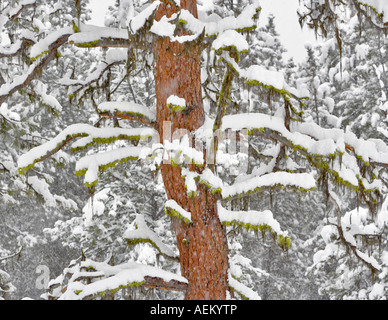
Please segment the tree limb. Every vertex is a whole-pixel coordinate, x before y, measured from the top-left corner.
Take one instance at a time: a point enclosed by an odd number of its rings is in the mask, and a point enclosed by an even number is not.
[[[330,192],[327,192],[328,201],[329,200],[330,200],[334,207],[337,213],[337,222],[336,226],[338,231],[339,237],[341,241],[345,246],[346,248],[351,250],[358,260],[362,262],[365,265],[372,271],[373,276],[375,272],[380,271],[380,270],[376,268],[373,264],[367,261],[363,258],[360,255],[356,246],[355,246],[346,240],[342,226],[341,220],[342,214],[341,208],[337,202],[332,196]]]
[[[8,256],[0,258],[0,262],[3,261],[10,259],[16,256],[21,254],[23,247],[21,246],[18,251]]]
[[[13,87],[11,82],[11,85],[8,90],[1,90],[3,86],[0,87],[0,105],[7,100],[7,98],[17,91],[29,85],[31,81],[39,77],[43,70],[53,59],[57,57],[57,49],[61,46],[66,43],[70,35],[71,34],[64,34],[55,41],[49,45],[48,49],[48,53],[41,59],[39,63],[35,64],[35,65],[31,71],[27,76],[22,75],[22,80],[17,82]],[[8,86],[10,84],[4,84]]]

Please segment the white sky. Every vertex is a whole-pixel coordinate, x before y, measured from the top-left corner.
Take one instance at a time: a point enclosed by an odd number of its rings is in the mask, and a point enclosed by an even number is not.
[[[313,32],[309,30],[301,30],[296,12],[299,5],[299,0],[260,0],[260,2],[262,9],[259,22],[259,27],[264,26],[267,22],[267,17],[270,12],[275,16],[275,22],[283,44],[288,51],[287,57],[292,56],[296,62],[301,62],[306,54],[304,46],[305,43],[312,43],[316,41]],[[90,0],[90,6],[93,11],[93,19],[90,23],[103,26],[105,14],[107,10],[108,6],[113,4],[115,0]]]

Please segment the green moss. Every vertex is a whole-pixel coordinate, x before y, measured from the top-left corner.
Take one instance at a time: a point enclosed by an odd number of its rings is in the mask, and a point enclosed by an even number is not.
[[[123,112],[116,109],[114,112],[118,112],[123,115],[127,115],[127,116],[131,117],[131,116],[139,118],[143,118],[151,122],[152,122],[152,119],[148,118],[148,117],[141,113],[128,111],[129,112]],[[100,112],[103,113],[109,113],[112,111],[108,110],[99,109]]]
[[[246,53],[250,52],[248,50],[244,50],[238,51],[237,47],[233,45],[228,46],[222,47],[216,50],[214,49],[217,55],[221,55],[222,53],[222,51],[228,51],[232,53],[235,57],[236,62],[238,62],[239,58],[237,56],[238,53]],[[227,63],[227,60],[226,62],[224,58],[223,60]]]
[[[87,170],[88,169],[84,169],[76,171],[76,176],[79,177],[86,174]]]
[[[73,30],[75,33],[79,33],[80,31],[74,20],[72,22],[72,26]]]
[[[168,104],[169,109],[176,113],[181,112],[187,107],[173,104]]]
[[[98,179],[90,183],[89,182],[85,182],[86,187],[91,188],[97,185],[98,181]]]
[[[95,47],[98,42],[99,44],[100,40],[96,40],[94,41],[79,43],[74,43],[74,45],[78,47],[83,48]]]
[[[253,189],[248,190],[248,191],[237,194],[233,194],[222,199],[227,200],[233,198],[237,196],[240,198],[244,197],[243,196],[251,194],[267,189],[271,187],[272,188],[286,189],[287,188],[296,189],[300,191],[301,192],[308,192],[316,189],[316,187],[314,187],[307,189],[301,187],[284,185],[282,184],[276,184],[269,186],[257,187]]]
[[[183,216],[177,211],[171,208],[164,206],[163,209],[165,213],[169,216],[178,218],[185,222],[185,223],[190,225],[193,222],[187,218]]]
[[[34,159],[32,163],[25,167],[21,168],[18,169],[19,174],[26,174],[29,170],[33,168],[35,164],[45,159],[51,154],[53,154],[60,150],[66,142],[78,137],[84,137],[88,135],[84,133],[76,133],[78,134],[68,135],[63,140],[58,143],[56,147],[51,150],[49,150],[46,154],[39,158]]]
[[[116,160],[110,163],[104,165],[100,165],[99,168],[99,172],[103,172],[112,167],[114,167],[118,164],[121,164],[128,161],[132,160],[136,160],[139,158],[130,156],[130,157],[123,158],[119,160]],[[79,177],[80,176],[85,175],[88,169],[86,168],[76,171],[76,175]],[[85,185],[90,188],[95,186],[98,182],[98,180],[96,180],[90,183],[86,182],[85,181]]]
[[[257,25],[256,24],[249,27],[234,29],[238,32],[244,32],[253,31],[257,29]]]
[[[197,194],[195,191],[189,191],[191,192],[187,192],[187,197],[190,198],[195,198]]]
[[[377,11],[377,9],[369,4],[363,3],[362,1],[358,1],[359,4],[364,6],[368,8],[374,12],[380,20],[381,19],[384,17],[384,14]],[[387,24],[386,22],[385,25]]]
[[[202,179],[198,178],[196,178],[200,184],[205,185],[212,194],[220,193],[222,192],[222,188],[221,187],[217,187],[213,185],[206,180]]]
[[[88,147],[94,144],[106,144],[113,143],[119,140],[129,140],[137,142],[141,140],[141,139],[145,139],[151,137],[151,135],[147,136],[135,135],[131,135],[119,134],[121,135],[105,138],[97,137],[99,138],[94,138],[88,143],[84,145],[76,147],[71,149],[72,152],[75,152],[86,149]]]
[[[44,51],[40,54],[34,57],[32,57],[29,59],[33,62],[39,58],[43,56],[49,52],[47,49],[46,51]]]
[[[34,164],[31,164],[25,167],[21,168],[18,169],[18,173],[21,175],[25,174],[31,169],[34,167]]]
[[[250,299],[239,291],[235,289],[235,288],[230,285],[228,286],[235,292],[244,300],[250,300]]]
[[[153,247],[157,249],[160,254],[164,255],[164,254],[160,249],[151,239],[145,238],[126,238],[127,243],[129,246],[134,245],[148,243],[152,245]]]
[[[138,282],[135,281],[130,283],[129,283],[125,285],[121,285],[114,289],[107,290],[101,291],[96,293],[96,296],[104,297],[108,291],[109,292],[112,294],[116,293],[119,290],[124,289],[130,287],[138,287],[144,284],[145,282],[145,280]]]
[[[291,243],[291,239],[289,237],[285,237],[281,235],[279,235],[277,241],[280,246],[287,252],[290,247]]]

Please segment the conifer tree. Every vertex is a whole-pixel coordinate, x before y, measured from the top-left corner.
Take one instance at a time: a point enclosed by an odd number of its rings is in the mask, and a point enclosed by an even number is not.
[[[85,24],[81,1],[75,1],[75,15],[65,15],[65,27],[49,31],[46,36],[34,35],[32,46],[25,51],[26,65],[20,65],[0,89],[0,100],[4,101],[38,77],[68,44],[76,48],[110,48],[92,73],[76,78],[68,73],[57,81],[70,88],[72,101],[90,101],[100,118],[117,119],[100,126],[80,123],[67,126],[47,142],[33,148],[18,159],[19,174],[27,174],[43,161],[56,154],[71,142],[73,151],[84,150],[96,144],[110,144],[100,152],[97,148],[76,159],[76,174],[84,177],[85,185],[93,192],[103,172],[122,163],[147,159],[160,171],[167,200],[163,209],[172,219],[177,251],[164,244],[141,215],[137,215],[132,228],[122,235],[130,243],[148,243],[163,255],[179,261],[180,274],[131,261],[115,265],[82,257],[81,262],[72,262],[65,275],[50,283],[50,298],[87,299],[106,294],[111,297],[123,288],[142,286],[184,292],[185,299],[224,299],[237,293],[246,298],[259,298],[256,294],[231,275],[228,251],[228,229],[240,227],[270,235],[286,251],[290,246],[290,238],[269,209],[263,207],[244,211],[233,206],[233,201],[259,191],[274,190],[279,187],[305,192],[320,186],[333,206],[337,219],[336,230],[342,243],[375,274],[383,269],[377,258],[366,256],[352,239],[353,234],[339,223],[342,212],[335,194],[335,185],[347,186],[369,205],[372,215],[383,217],[386,211],[379,209],[384,191],[380,174],[386,166],[387,146],[381,141],[359,139],[351,131],[324,128],[312,122],[300,122],[304,95],[284,81],[283,73],[256,63],[246,67],[239,64],[242,55],[248,51],[249,46],[243,34],[255,29],[260,7],[256,1],[243,7],[237,16],[218,16],[211,13],[224,13],[235,8],[234,0],[224,7],[216,5],[200,13],[196,1],[154,1],[132,15],[127,15],[131,6],[120,5],[121,26],[101,28]],[[155,104],[145,105],[122,96],[112,97],[107,89],[115,67],[122,64],[129,66],[126,73],[136,79],[136,63],[151,65],[155,84]],[[231,91],[234,79],[241,79],[248,85],[257,87],[261,96],[277,103],[276,113],[266,109],[264,113],[231,113]],[[352,5],[380,28],[373,12],[365,11],[358,1],[334,1],[333,6],[324,5],[321,1],[306,1],[307,13],[302,17],[326,35],[328,26],[338,31],[335,19],[338,7]],[[216,110],[213,119],[206,115],[202,94],[201,59],[207,47],[223,66],[223,79],[216,93]],[[255,137],[257,142],[252,144],[259,158],[266,158],[242,178],[222,180],[222,167],[230,167],[232,157],[222,157],[223,143],[230,150],[235,146],[241,160],[246,156],[248,136]],[[9,21],[35,7],[41,1],[22,1],[7,12]],[[14,34],[13,25],[9,25],[10,38],[19,36],[21,48],[24,32]],[[229,129],[233,132],[223,142],[221,133]],[[89,271],[88,277],[77,277],[80,271]],[[105,90],[96,102],[94,94]],[[336,39],[339,44],[342,38],[336,32]]]

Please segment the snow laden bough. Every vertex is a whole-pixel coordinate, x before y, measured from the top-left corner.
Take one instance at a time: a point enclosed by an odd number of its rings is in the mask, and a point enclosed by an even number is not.
[[[78,263],[74,261],[65,269],[63,273],[55,279],[50,281],[48,285],[48,292],[43,297],[50,300],[89,300],[114,294],[119,290],[126,288],[136,288],[140,286],[176,291],[184,291],[187,286],[187,280],[180,276],[158,268],[138,263],[129,262],[114,266],[109,265],[107,262],[98,262],[88,259],[86,259]]]
[[[291,111],[300,118],[302,113],[298,108],[302,106],[303,93],[288,86],[282,73],[256,65],[245,68],[238,66],[239,55],[245,53],[248,45],[239,32],[257,28],[254,19],[260,10],[258,2],[245,7],[238,17],[229,17],[213,22],[205,22],[196,18],[186,10],[182,10],[168,18],[164,17],[158,21],[153,21],[153,15],[161,2],[155,1],[142,12],[130,19],[128,29],[105,28],[80,24],[63,29],[37,42],[30,51],[32,63],[25,75],[19,76],[12,84],[0,87],[0,99],[6,97],[30,82],[30,77],[40,68],[56,55],[55,50],[68,41],[79,47],[105,47],[109,46],[139,48],[144,44],[144,33],[148,32],[157,37],[169,37],[171,41],[190,42],[206,37],[205,46],[210,44],[227,69],[218,100],[218,113],[212,129],[248,130],[249,135],[274,141],[280,145],[279,150],[289,150],[292,155],[305,159],[303,170],[312,172],[296,172],[288,167],[280,168],[278,164],[280,152],[273,154],[273,161],[245,176],[231,185],[227,185],[207,167],[200,173],[190,173],[179,160],[175,164],[181,166],[189,198],[195,197],[198,185],[206,186],[211,192],[220,196],[221,201],[228,201],[275,185],[296,188],[303,191],[314,189],[317,180],[327,184],[327,175],[335,183],[350,187],[375,201],[373,191],[381,191],[376,167],[388,167],[388,147],[380,141],[367,141],[357,138],[354,134],[338,129],[324,129],[312,123],[291,122]],[[114,142],[118,140],[136,141],[156,135],[155,126],[156,116],[150,108],[129,102],[106,102],[97,107],[101,116],[135,121],[150,126],[146,129],[101,128],[80,124],[68,127],[47,143],[31,150],[18,159],[19,173],[25,174],[38,163],[53,155],[74,139],[80,139],[71,146],[74,151],[82,150],[94,144]],[[88,269],[93,272],[89,277],[101,280],[84,285],[79,280],[83,277],[74,276],[67,294],[84,298],[126,286],[148,285],[151,278],[159,278],[164,283],[174,280],[183,286],[188,282],[174,275],[162,275],[151,268],[145,268],[145,273],[140,272],[137,265],[110,266],[94,264],[89,266],[83,262],[75,273]],[[263,91],[276,94],[284,99],[284,111],[282,115],[271,116],[260,114],[225,115],[226,102],[229,97],[231,84],[234,77],[241,77],[248,85],[257,86]],[[144,156],[144,148],[133,145],[84,156],[76,164],[77,175],[85,175],[85,184],[89,187],[94,187],[98,180],[98,173],[117,164]],[[289,240],[269,211],[229,211],[219,203],[217,207],[220,221],[227,226],[237,226],[255,230],[269,230],[286,249],[289,245]],[[155,236],[138,216],[136,223],[137,229],[128,231],[125,236],[130,244],[148,242],[163,255],[175,257],[171,251],[156,240]],[[190,213],[175,202],[169,200],[165,206],[166,213],[179,218],[188,224],[192,223]],[[187,104],[180,97],[170,96],[167,102],[176,113],[183,112]],[[68,85],[86,85],[91,81],[95,81],[107,69],[101,68],[98,73],[86,82],[78,84],[69,81]],[[122,55],[110,54],[112,64],[124,60]],[[184,28],[190,35],[176,36],[177,26]],[[182,153],[184,149],[171,143],[171,148]],[[116,288],[110,287],[109,281],[104,279],[110,279]],[[203,153],[202,159],[195,164],[204,164]],[[151,145],[151,153],[156,149]]]
[[[85,124],[76,124],[68,127],[47,143],[32,149],[18,159],[18,168],[20,174],[26,174],[35,164],[48,158],[53,155],[67,145],[72,139],[82,138],[72,145],[72,151],[77,151],[82,150],[93,144],[105,144],[120,140],[137,141],[151,137],[156,133],[152,128],[130,128],[126,129],[122,128],[97,128],[93,126]],[[85,175],[85,184],[89,187],[94,186],[98,180],[98,172],[103,171],[120,163],[130,160],[138,159],[142,149],[141,147],[129,146],[129,147],[114,149],[106,152],[84,156],[76,163],[76,172],[77,176]]]

